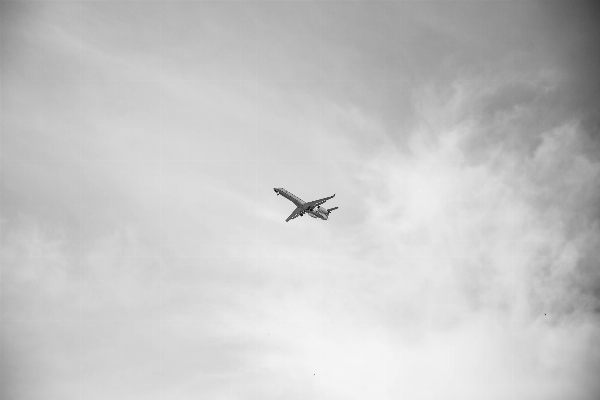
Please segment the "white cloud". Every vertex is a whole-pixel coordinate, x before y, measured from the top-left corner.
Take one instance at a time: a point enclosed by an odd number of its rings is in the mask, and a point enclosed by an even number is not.
[[[77,397],[79,390],[101,397],[124,396],[306,398],[593,398],[600,390],[595,380],[600,368],[598,333],[598,211],[600,168],[578,115],[564,111],[557,98],[566,74],[554,65],[515,66],[524,49],[511,42],[497,60],[481,60],[481,21],[446,17],[445,11],[483,10],[480,5],[446,6],[430,20],[430,5],[421,10],[421,22],[402,25],[392,18],[380,27],[372,23],[397,11],[392,3],[373,7],[361,35],[345,43],[345,27],[363,21],[363,13],[343,5],[281,5],[274,19],[267,4],[157,4],[145,13],[135,4],[79,4],[75,10],[83,16],[81,27],[59,24],[74,11],[69,5],[47,6],[28,23],[46,22],[40,30],[26,31],[11,25],[11,44],[34,42],[48,31],[55,33],[36,44],[69,68],[35,69],[36,52],[11,50],[16,62],[3,65],[3,73],[21,80],[3,91],[3,147],[2,180],[2,393],[25,399],[43,393],[49,398]],[[271,191],[282,185],[307,200],[335,190],[338,209],[327,223],[306,218],[283,222],[293,207]],[[30,98],[53,99],[54,88],[29,78],[51,76],[66,88],[50,108],[45,101],[22,102]],[[497,27],[487,36],[499,44],[506,31]],[[328,22],[308,32],[300,11],[313,23]],[[83,82],[64,76],[80,66]],[[478,64],[459,68],[460,60],[480,59]],[[521,20],[520,33],[532,22],[528,13]],[[77,133],[80,142],[63,134],[66,127]],[[451,33],[451,42],[442,42],[440,32]],[[155,29],[163,15],[162,40]],[[280,32],[285,41],[268,41]],[[25,16],[35,6],[18,8]],[[379,42],[393,33],[398,40]],[[69,125],[57,122],[71,114]],[[323,35],[320,44],[308,39]]]

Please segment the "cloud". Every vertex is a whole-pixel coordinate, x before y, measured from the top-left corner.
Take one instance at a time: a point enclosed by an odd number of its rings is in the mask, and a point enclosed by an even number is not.
[[[596,97],[593,83],[578,97],[596,62],[576,63],[567,56],[593,54],[592,35],[580,42],[577,21],[591,27],[583,8],[562,21],[554,7],[533,3],[407,3],[388,3],[246,3],[108,4],[2,4],[3,62],[2,219],[2,395],[18,398],[39,397],[155,397],[365,398],[596,398],[598,393],[599,351],[599,155],[591,120]],[[283,223],[292,206],[271,192],[280,185],[308,200],[336,192],[335,205],[340,207],[327,223],[304,219]]]
[[[417,340],[419,357],[429,363],[425,374],[438,383],[449,372],[433,367],[448,361],[448,345],[464,356],[454,364],[452,386],[445,389],[446,396],[470,397],[468,385],[477,382],[478,388],[486,397],[549,398],[570,395],[589,399],[599,390],[591,377],[598,372],[597,310],[599,305],[597,264],[599,239],[597,206],[600,164],[585,152],[586,134],[575,117],[539,133],[528,131],[528,119],[544,120],[543,111],[528,100],[521,106],[512,99],[508,109],[496,100],[513,94],[514,82],[496,79],[491,89],[484,81],[456,82],[440,91],[428,84],[417,95],[421,122],[410,141],[412,153],[398,160],[390,157],[373,158],[365,169],[363,184],[373,189],[367,199],[371,211],[361,235],[357,237],[362,249],[359,253],[364,271],[356,278],[355,291],[338,296],[360,298],[361,315],[371,315],[376,325],[398,338],[387,345],[406,351],[411,340]],[[514,130],[495,141],[473,145],[480,135],[499,130]],[[481,119],[479,110],[493,108],[494,117]],[[491,390],[498,383],[510,385],[506,392]],[[436,391],[415,391],[425,398],[434,397]],[[407,372],[400,381],[412,381]],[[533,89],[543,91],[544,85],[536,84]],[[576,336],[580,341],[572,342],[567,337]]]

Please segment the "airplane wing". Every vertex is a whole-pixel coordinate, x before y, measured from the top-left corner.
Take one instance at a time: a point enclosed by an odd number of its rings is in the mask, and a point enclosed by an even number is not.
[[[303,208],[302,206],[298,206],[290,215],[286,220],[286,222],[287,222],[292,219],[296,218],[299,214],[300,212]]]
[[[334,195],[336,194],[332,195],[332,196],[317,200],[305,203],[303,206],[306,209],[312,208],[318,206],[319,206],[324,203],[328,200],[336,196]]]

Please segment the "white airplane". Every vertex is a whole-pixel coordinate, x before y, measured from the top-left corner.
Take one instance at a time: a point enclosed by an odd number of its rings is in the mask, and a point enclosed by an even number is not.
[[[326,220],[328,220],[329,213],[339,207],[337,207],[326,209],[320,206],[331,198],[335,197],[335,194],[329,197],[309,202],[304,201],[288,191],[282,188],[274,188],[274,190],[277,194],[283,196],[294,203],[297,207],[286,220],[286,222],[299,216],[303,216],[307,212],[311,217]]]

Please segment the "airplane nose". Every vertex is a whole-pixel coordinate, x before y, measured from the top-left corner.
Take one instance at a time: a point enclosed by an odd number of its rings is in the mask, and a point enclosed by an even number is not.
[[[277,193],[277,189],[276,188],[272,189],[275,190],[273,191]]]

